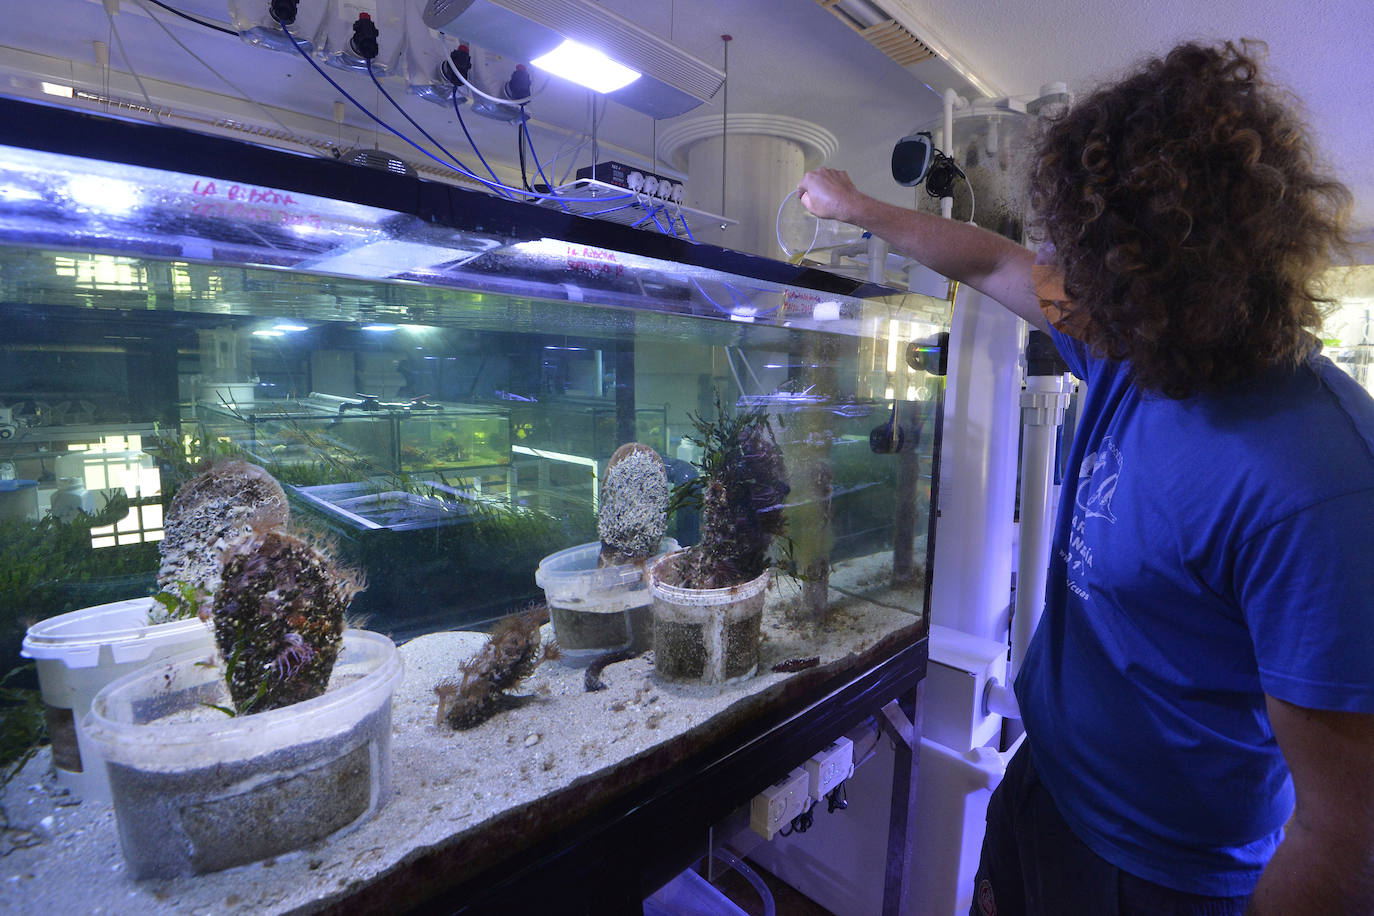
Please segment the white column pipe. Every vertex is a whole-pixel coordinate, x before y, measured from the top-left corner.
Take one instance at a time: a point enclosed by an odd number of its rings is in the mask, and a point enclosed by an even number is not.
[[[1018,395],[1021,387],[1019,357],[1019,318],[993,300],[961,284],[951,323],[949,360],[940,462],[938,519],[932,575],[932,623],[985,638],[1007,642],[1011,605],[1012,538],[1017,465]]]
[[[1010,679],[1014,679],[1024,659],[1028,645],[1042,613],[1055,507],[1053,480],[1058,433],[1069,398],[1064,374],[1026,376],[1026,389],[1022,395],[1022,453],[1020,499],[1020,531],[1017,564],[1017,585],[1012,625]]]

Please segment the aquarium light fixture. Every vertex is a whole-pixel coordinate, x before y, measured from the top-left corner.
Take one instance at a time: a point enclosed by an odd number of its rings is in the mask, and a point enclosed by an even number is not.
[[[583,347],[565,346],[545,345],[544,350],[565,351],[584,351],[588,348]]]
[[[615,63],[641,75],[632,82],[605,93],[606,98],[658,119],[684,114],[715,96],[725,81],[724,72],[592,0],[429,0],[422,15],[425,25],[518,61],[534,61],[570,40],[595,49]]]
[[[640,73],[618,63],[597,49],[572,40],[565,40],[550,52],[530,60],[531,65],[597,92],[604,94],[620,89],[640,78]]]
[[[49,95],[66,98],[73,98],[74,94],[74,90],[72,86],[41,81],[39,85],[42,93]]]
[[[272,330],[283,332],[297,332],[309,330],[309,327],[305,325],[292,323],[279,323],[273,326]]]
[[[391,324],[382,324],[367,324],[362,326],[360,330],[372,332],[395,332],[400,326]]]
[[[259,329],[252,331],[252,335],[259,337],[280,337],[284,336],[285,332],[280,330],[272,329]]]

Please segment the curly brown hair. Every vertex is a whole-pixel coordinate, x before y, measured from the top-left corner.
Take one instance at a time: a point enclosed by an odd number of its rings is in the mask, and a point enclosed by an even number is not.
[[[1259,76],[1264,44],[1246,40],[1212,47],[1189,42],[1143,64],[1125,79],[1088,95],[1046,127],[1032,168],[1031,189],[1037,235],[1052,242],[1074,308],[1086,310],[1086,341],[1099,356],[1128,361],[1137,385],[1176,398],[1220,390],[1271,367],[1297,365],[1312,351],[1325,302],[1318,278],[1336,253],[1350,249],[1345,226],[1353,198],[1347,188],[1321,170],[1302,124],[1285,94]]]

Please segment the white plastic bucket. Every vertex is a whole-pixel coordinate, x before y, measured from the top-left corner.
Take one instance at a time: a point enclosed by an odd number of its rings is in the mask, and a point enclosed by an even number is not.
[[[212,629],[197,618],[154,625],[147,623],[153,599],[144,597],[81,609],[38,622],[29,628],[22,644],[21,655],[35,660],[53,748],[54,769],[59,783],[84,800],[109,803],[110,792],[103,761],[79,726],[97,692],[106,684],[149,663],[193,651],[207,654],[215,649]]]
[[[648,580],[653,599],[652,606],[656,671],[664,680],[728,684],[752,677],[757,669],[763,605],[772,570],[768,569],[753,580],[726,588],[694,589],[665,584],[661,578],[668,564],[675,563],[685,552],[680,551],[659,558],[650,565]]]
[[[536,569],[535,582],[544,590],[561,656],[571,664],[586,664],[604,653],[621,649],[639,652],[646,651],[652,646],[652,623],[649,608],[652,597],[647,585],[644,568],[647,563],[597,567],[601,543],[591,542],[563,550],[545,557]],[[679,550],[678,541],[666,537],[661,545],[664,552]]]
[[[121,848],[135,878],[207,873],[285,853],[362,824],[383,807],[391,792],[391,709],[393,692],[403,678],[403,663],[391,639],[373,632],[347,629],[327,692],[309,700],[258,713],[233,717],[210,707],[231,705],[221,664],[205,665],[197,653],[146,666],[109,684],[97,694],[82,725],[108,766]]]

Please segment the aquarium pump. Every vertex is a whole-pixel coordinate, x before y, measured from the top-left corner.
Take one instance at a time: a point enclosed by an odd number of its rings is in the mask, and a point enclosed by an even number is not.
[[[919,185],[926,177],[931,167],[935,154],[931,133],[927,130],[901,138],[893,148],[891,159],[891,169],[894,180],[904,186],[913,187]]]
[[[460,44],[458,48],[450,53],[449,60],[441,64],[440,70],[443,78],[456,86],[471,79],[470,75],[473,63],[468,44]]]
[[[350,42],[349,49],[360,58],[367,61],[375,59],[379,53],[379,47],[378,43],[379,31],[371,19],[371,14],[361,11],[353,25],[353,37]]]
[[[925,183],[927,193],[932,197],[941,198],[952,197],[955,179],[967,177],[952,158],[934,147],[930,131],[922,131],[903,138],[894,146],[891,159],[891,169],[894,180],[903,186],[912,187]]]
[[[284,25],[291,25],[296,21],[298,9],[298,0],[271,0],[269,12],[272,19]]]

